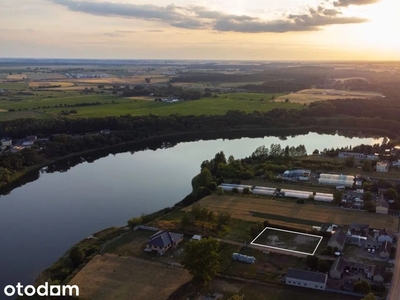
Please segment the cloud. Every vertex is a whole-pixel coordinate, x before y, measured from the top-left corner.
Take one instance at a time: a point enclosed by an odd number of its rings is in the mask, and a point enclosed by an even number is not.
[[[183,7],[172,4],[163,7],[152,5],[141,5],[124,3],[104,2],[93,2],[86,0],[81,1],[71,0],[49,0],[55,3],[67,7],[69,10],[89,14],[101,16],[115,16],[119,17],[140,19],[160,22],[175,27],[189,29],[203,29],[224,32],[236,32],[251,33],[274,32],[278,33],[302,31],[315,31],[320,29],[325,26],[337,24],[350,24],[366,22],[366,19],[355,17],[343,17],[340,8],[328,8],[320,5],[317,9],[309,8],[307,12],[303,14],[282,16],[276,20],[266,20],[256,17],[245,15],[233,15],[220,11],[210,10],[206,7],[196,6]],[[334,3],[345,2],[360,2],[368,0],[338,0]]]
[[[164,32],[164,30],[155,29],[153,30],[146,30],[146,32],[158,33],[159,32]]]
[[[367,5],[374,4],[380,2],[380,0],[336,0],[338,1],[334,1],[333,4],[336,7],[347,7],[351,5],[358,5],[356,6],[363,5]]]

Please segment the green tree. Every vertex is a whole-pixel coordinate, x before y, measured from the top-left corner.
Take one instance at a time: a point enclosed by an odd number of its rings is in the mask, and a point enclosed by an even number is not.
[[[218,187],[217,190],[217,195],[224,195],[225,193],[222,187]]]
[[[313,151],[313,155],[319,155],[319,151],[320,150],[316,149]]]
[[[263,223],[256,223],[258,224],[254,224],[250,226],[250,232],[251,236],[253,239],[257,237],[262,231],[264,228]]]
[[[210,171],[207,167],[205,167],[200,171],[202,172],[198,175],[197,180],[198,187],[202,186],[204,187],[208,187],[212,181],[212,175]]]
[[[342,201],[343,194],[342,191],[335,191],[333,195],[333,203],[337,205],[341,203]]]
[[[363,294],[367,294],[371,292],[371,287],[370,285],[367,281],[363,280],[362,280],[355,283],[354,284],[354,289],[355,291]]]
[[[366,201],[372,201],[372,193],[369,191],[368,191],[364,193],[363,196],[363,200]]]
[[[220,256],[218,252],[219,243],[216,239],[210,238],[206,238],[196,241],[193,240],[188,242],[185,246],[185,250],[183,259],[182,264],[193,276],[195,280],[203,283],[207,283],[211,281],[216,274],[218,273],[220,265]]]
[[[185,213],[181,220],[181,225],[184,227],[190,226],[191,224],[191,219],[189,213],[185,212]]]
[[[129,219],[127,223],[128,223],[129,228],[133,228],[137,226],[142,224],[143,223],[143,219],[140,217],[136,217],[138,218],[133,218]]]
[[[376,300],[376,298],[374,294],[372,293],[367,294],[364,298],[360,299],[362,300]]]
[[[75,248],[72,248],[69,254],[69,257],[74,265],[77,266],[81,264],[84,260],[85,259],[83,251],[79,248],[77,247],[73,247]]]
[[[398,194],[396,190],[392,188],[388,189],[385,193],[388,198],[392,200],[397,200],[398,198]]]
[[[369,212],[375,212],[376,208],[376,204],[372,201],[364,201],[364,209]]]
[[[362,167],[362,170],[366,172],[371,172],[373,171],[372,164],[370,160],[365,160]]]

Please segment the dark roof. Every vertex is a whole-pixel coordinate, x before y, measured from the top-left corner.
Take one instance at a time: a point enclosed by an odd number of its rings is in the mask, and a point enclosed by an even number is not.
[[[382,243],[382,245],[381,252],[385,251],[386,252],[390,252],[391,250],[392,244],[390,242],[386,241]]]
[[[378,275],[382,275],[380,276],[384,277],[386,273],[386,269],[383,265],[379,264],[381,265],[376,265],[374,271],[374,276]]]
[[[336,241],[339,245],[343,246],[346,240],[347,235],[342,230],[338,230],[332,235],[328,242],[329,245],[332,242]]]
[[[369,224],[365,224],[351,223],[350,226],[350,230],[363,231],[368,231],[369,229]]]
[[[184,236],[181,234],[171,232],[159,231],[150,237],[149,242],[148,240],[147,244],[160,247],[164,247],[175,242]]]
[[[340,273],[344,273],[343,272],[347,265],[347,263],[342,257],[338,257],[334,262],[331,267],[331,270],[336,270],[340,272]]]
[[[304,280],[321,283],[325,283],[327,279],[327,275],[324,273],[320,273],[309,271],[290,268],[289,268],[287,272],[286,277],[297,279]]]
[[[392,239],[394,236],[393,232],[392,232],[388,229],[386,228],[379,231],[379,236],[386,235],[390,236]]]

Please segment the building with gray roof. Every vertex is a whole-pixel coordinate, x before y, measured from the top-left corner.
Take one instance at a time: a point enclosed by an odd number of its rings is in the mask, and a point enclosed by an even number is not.
[[[286,284],[291,285],[308,288],[322,290],[326,289],[327,278],[328,278],[327,274],[323,273],[316,272],[304,270],[289,268],[285,278]]]

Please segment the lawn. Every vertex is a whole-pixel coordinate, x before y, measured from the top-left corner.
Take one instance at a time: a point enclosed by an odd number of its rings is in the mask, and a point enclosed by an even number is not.
[[[144,230],[138,230],[134,231],[132,230],[127,233],[123,235],[118,239],[108,244],[104,249],[104,253],[115,254],[121,256],[132,256],[139,257],[142,253],[142,245],[148,241],[150,236],[156,232]]]
[[[255,222],[261,222],[266,219],[270,221],[276,221],[292,223],[297,223],[302,222],[302,224],[312,222],[316,225],[327,223],[332,223],[340,225],[349,225],[350,223],[357,222],[363,224],[369,224],[371,228],[381,229],[382,228],[388,228],[394,232],[398,232],[398,218],[393,216],[368,213],[367,212],[347,210],[332,206],[313,204],[298,204],[292,201],[280,201],[269,198],[257,198],[236,196],[224,195],[226,196],[211,195],[199,201],[201,205],[215,212],[228,212],[235,218]],[[183,209],[187,211],[191,210],[191,206]]]
[[[247,112],[260,111],[267,111],[277,108],[301,108],[301,105],[292,103],[281,103],[270,101],[272,94],[250,93],[222,94],[217,98],[205,98],[194,101],[185,101],[174,103],[164,103],[152,101],[148,99],[135,99],[123,98],[108,94],[84,95],[80,95],[79,91],[69,90],[60,91],[52,90],[46,90],[44,91],[33,91],[33,95],[27,95],[15,94],[11,96],[6,96],[0,97],[0,109],[35,109],[48,114],[56,115],[62,111],[70,108],[59,105],[82,103],[83,102],[97,102],[106,103],[103,105],[75,107],[73,108],[79,112],[71,117],[95,117],[118,116],[129,114],[136,116],[152,114],[165,116],[173,114],[190,115],[200,115],[204,114],[211,115],[225,114],[228,110],[239,110]],[[115,104],[110,105],[111,100],[115,100]],[[51,106],[48,108],[43,109],[43,106]],[[61,107],[55,108],[56,104]]]
[[[168,266],[164,264],[144,260],[132,257],[121,257],[109,254],[95,256],[69,283],[71,285],[78,285],[80,289],[80,298],[85,299],[108,300],[123,300],[127,299],[144,300],[152,299],[165,300],[178,288],[191,280],[191,275],[185,270],[181,268]]]
[[[0,82],[0,89],[11,90],[20,90],[28,88],[28,83],[26,82],[17,82],[13,83],[9,82]]]

